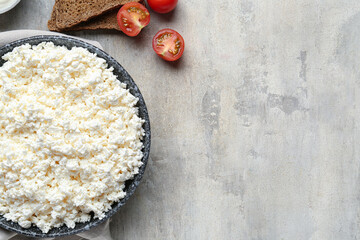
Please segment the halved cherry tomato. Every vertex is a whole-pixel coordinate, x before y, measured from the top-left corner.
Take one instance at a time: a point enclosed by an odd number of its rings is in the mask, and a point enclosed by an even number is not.
[[[135,2],[130,2],[121,7],[117,15],[117,20],[121,30],[127,35],[130,36],[136,36],[140,33],[141,29],[148,25],[150,21],[150,15],[147,9],[142,4]]]
[[[176,7],[178,0],[147,0],[148,5],[149,3],[150,8],[156,12],[161,13],[167,13],[171,11]]]
[[[179,59],[182,55],[184,51],[185,47],[185,43],[183,37],[177,32],[171,29],[162,29],[154,36],[152,45],[154,50],[159,56],[165,60],[170,61],[174,61]]]

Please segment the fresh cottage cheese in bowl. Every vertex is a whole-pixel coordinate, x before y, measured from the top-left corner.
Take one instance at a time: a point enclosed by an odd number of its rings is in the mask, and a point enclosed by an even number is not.
[[[33,224],[46,233],[52,228],[65,224],[72,229],[76,223],[89,221],[93,212],[95,218],[103,218],[113,203],[125,197],[125,181],[133,178],[138,172],[141,165],[144,131],[142,127],[144,120],[138,117],[137,98],[132,95],[113,73],[113,69],[108,67],[105,60],[80,47],[73,47],[70,51],[65,47],[56,46],[50,42],[44,42],[36,46],[25,44],[4,55],[5,64],[0,68],[0,215],[27,229]]]

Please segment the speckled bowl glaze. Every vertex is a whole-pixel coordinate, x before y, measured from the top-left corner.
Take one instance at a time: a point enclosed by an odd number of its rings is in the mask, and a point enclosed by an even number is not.
[[[28,43],[31,45],[36,45],[42,42],[52,42],[56,45],[61,46],[65,46],[69,49],[75,46],[86,48],[91,52],[97,54],[97,56],[106,60],[109,66],[114,68],[114,73],[122,83],[126,83],[127,87],[131,93],[139,99],[137,106],[139,109],[139,116],[146,121],[143,126],[145,132],[145,136],[143,140],[144,148],[143,150],[144,156],[142,160],[143,164],[140,169],[138,174],[132,180],[128,180],[125,187],[126,195],[121,201],[114,203],[111,209],[106,213],[106,217],[100,220],[92,218],[90,221],[83,223],[77,223],[74,229],[69,228],[64,225],[59,228],[54,228],[44,235],[39,228],[33,226],[30,228],[23,228],[15,222],[7,221],[4,217],[0,215],[0,227],[21,234],[32,237],[48,238],[53,237],[57,237],[71,235],[86,231],[95,226],[105,221],[117,212],[126,202],[134,192],[140,181],[145,171],[149,156],[151,139],[150,122],[146,105],[142,95],[132,78],[120,64],[108,54],[96,47],[90,44],[80,40],[68,37],[60,36],[54,36],[43,35],[27,38],[15,41],[1,47],[0,48],[0,57],[11,51],[16,47]],[[0,58],[0,66],[4,65],[4,60]]]

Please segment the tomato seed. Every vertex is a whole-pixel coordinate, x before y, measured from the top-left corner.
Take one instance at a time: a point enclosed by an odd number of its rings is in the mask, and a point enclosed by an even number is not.
[[[131,13],[136,13],[140,15],[140,19],[144,19],[150,14],[147,12],[143,11],[140,9],[136,7],[131,7],[126,10],[130,13],[133,12]]]

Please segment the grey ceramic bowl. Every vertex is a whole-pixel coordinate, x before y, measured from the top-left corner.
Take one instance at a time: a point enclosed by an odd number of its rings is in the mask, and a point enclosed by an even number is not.
[[[127,195],[118,202],[114,203],[111,209],[106,213],[106,217],[100,220],[92,218],[90,221],[83,223],[77,223],[74,229],[66,227],[65,225],[59,228],[54,228],[44,235],[39,228],[33,226],[29,228],[23,228],[15,222],[7,221],[4,217],[0,215],[0,227],[14,232],[32,237],[40,237],[44,238],[65,236],[79,233],[87,230],[103,222],[116,213],[126,202],[134,192],[140,181],[144,173],[149,156],[151,139],[150,124],[149,118],[145,102],[137,86],[134,82],[131,77],[119,63],[109,55],[100,49],[83,41],[68,37],[60,36],[52,36],[42,35],[19,40],[0,47],[0,57],[11,51],[16,47],[28,43],[31,45],[36,45],[42,42],[52,42],[56,45],[65,46],[70,49],[75,46],[86,48],[91,52],[97,54],[97,56],[106,60],[109,66],[114,68],[114,73],[120,81],[126,83],[130,92],[139,99],[138,105],[140,117],[145,120],[143,127],[145,131],[145,136],[143,140],[144,148],[143,150],[144,156],[142,160],[143,164],[140,169],[138,174],[131,180],[127,180],[125,190]],[[6,62],[0,58],[0,67]]]

